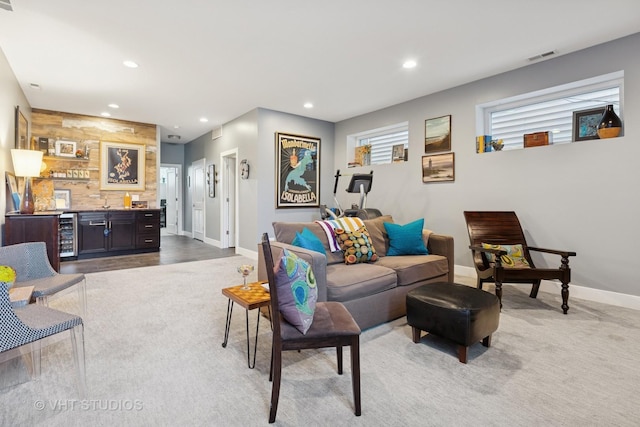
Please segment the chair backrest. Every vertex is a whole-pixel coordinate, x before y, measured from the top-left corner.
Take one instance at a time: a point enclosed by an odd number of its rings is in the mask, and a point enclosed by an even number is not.
[[[51,265],[48,258],[46,246],[45,242],[28,242],[0,247],[0,265],[7,265],[12,267],[16,272],[16,281],[19,282],[53,276],[57,274]]]
[[[0,281],[0,353],[30,342],[29,338],[30,330],[18,317],[13,310],[9,297],[7,283]]]
[[[280,314],[277,291],[275,271],[275,266],[269,238],[267,233],[264,233],[261,242],[269,286],[270,298],[270,303],[272,320],[273,336],[274,342],[281,337],[280,330]]]
[[[526,241],[519,221],[514,211],[464,211],[464,215],[471,245],[479,245],[483,243],[512,245],[517,244],[523,245],[525,256],[531,262],[528,252]],[[480,253],[476,253],[474,260],[477,266],[489,267],[487,261],[482,257]]]

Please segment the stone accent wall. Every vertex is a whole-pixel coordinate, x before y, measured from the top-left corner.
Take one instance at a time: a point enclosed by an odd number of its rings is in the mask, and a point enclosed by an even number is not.
[[[86,160],[45,155],[44,160],[47,168],[40,173],[46,179],[34,179],[34,186],[49,191],[52,183],[56,190],[71,190],[71,210],[86,210],[103,208],[106,199],[111,208],[123,208],[125,190],[100,190],[100,141],[119,142],[131,144],[143,144],[145,148],[145,191],[128,192],[132,195],[138,195],[141,201],[148,201],[148,208],[156,208],[157,188],[157,161],[158,149],[156,137],[156,125],[44,110],[33,109],[31,126],[32,148],[38,149],[38,138],[43,137],[77,142],[75,147],[83,151],[88,150],[89,154]],[[50,171],[75,170],[88,171],[89,178],[49,179]]]

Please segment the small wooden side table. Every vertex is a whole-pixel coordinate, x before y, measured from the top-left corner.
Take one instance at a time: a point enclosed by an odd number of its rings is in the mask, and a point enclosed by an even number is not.
[[[258,332],[261,313],[258,311],[256,326],[256,330],[253,354],[253,361],[251,361],[250,343],[249,320],[248,311],[254,309],[267,306],[269,311],[269,317],[271,320],[270,299],[269,293],[262,285],[264,282],[255,282],[248,284],[250,290],[243,290],[243,285],[239,285],[222,289],[222,294],[228,298],[228,302],[224,340],[221,346],[226,348],[228,341],[230,326],[234,303],[238,304],[245,308],[246,316],[247,358],[248,367],[252,370],[255,366],[256,354],[257,350]]]

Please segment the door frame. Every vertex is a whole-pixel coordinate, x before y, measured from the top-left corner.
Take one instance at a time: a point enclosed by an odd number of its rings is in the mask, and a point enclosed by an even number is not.
[[[183,168],[182,164],[177,164],[161,163],[159,168],[173,168],[177,169],[176,186],[176,196],[177,222],[177,226],[176,235],[183,235],[183,214],[184,210],[183,203],[183,178],[182,174]],[[160,206],[160,200],[158,200],[157,206]]]
[[[238,148],[228,150],[220,153],[221,176],[220,181],[221,195],[222,199],[220,205],[220,236],[221,248],[238,247],[239,237],[239,198],[238,189],[239,185],[238,166]],[[229,204],[225,203],[227,183],[228,180],[234,180],[234,204],[230,207],[232,211],[226,216],[225,207]],[[234,241],[231,242],[229,236],[225,231],[229,229],[228,218],[232,215],[234,219]],[[226,161],[232,161],[234,165],[234,173],[231,177],[226,166]]]

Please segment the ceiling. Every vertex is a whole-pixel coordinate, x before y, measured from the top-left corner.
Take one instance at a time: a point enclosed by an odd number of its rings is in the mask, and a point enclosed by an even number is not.
[[[14,11],[0,10],[0,44],[31,106],[36,108],[97,116],[106,111],[113,118],[160,125],[162,142],[178,142],[167,137],[179,134],[184,144],[255,108],[260,107],[335,122],[533,63],[528,58],[553,50],[557,53],[539,62],[640,31],[640,0],[539,0],[535,1],[489,0],[444,1],[424,0],[327,0],[314,2],[297,0],[183,0],[179,1],[117,0],[98,2],[82,0],[10,0]],[[418,62],[414,69],[404,69],[401,64],[409,58]],[[135,69],[123,67],[123,60],[132,60],[140,65]],[[120,105],[117,110],[107,106],[111,102]],[[307,101],[315,106],[309,109],[302,107]]]

